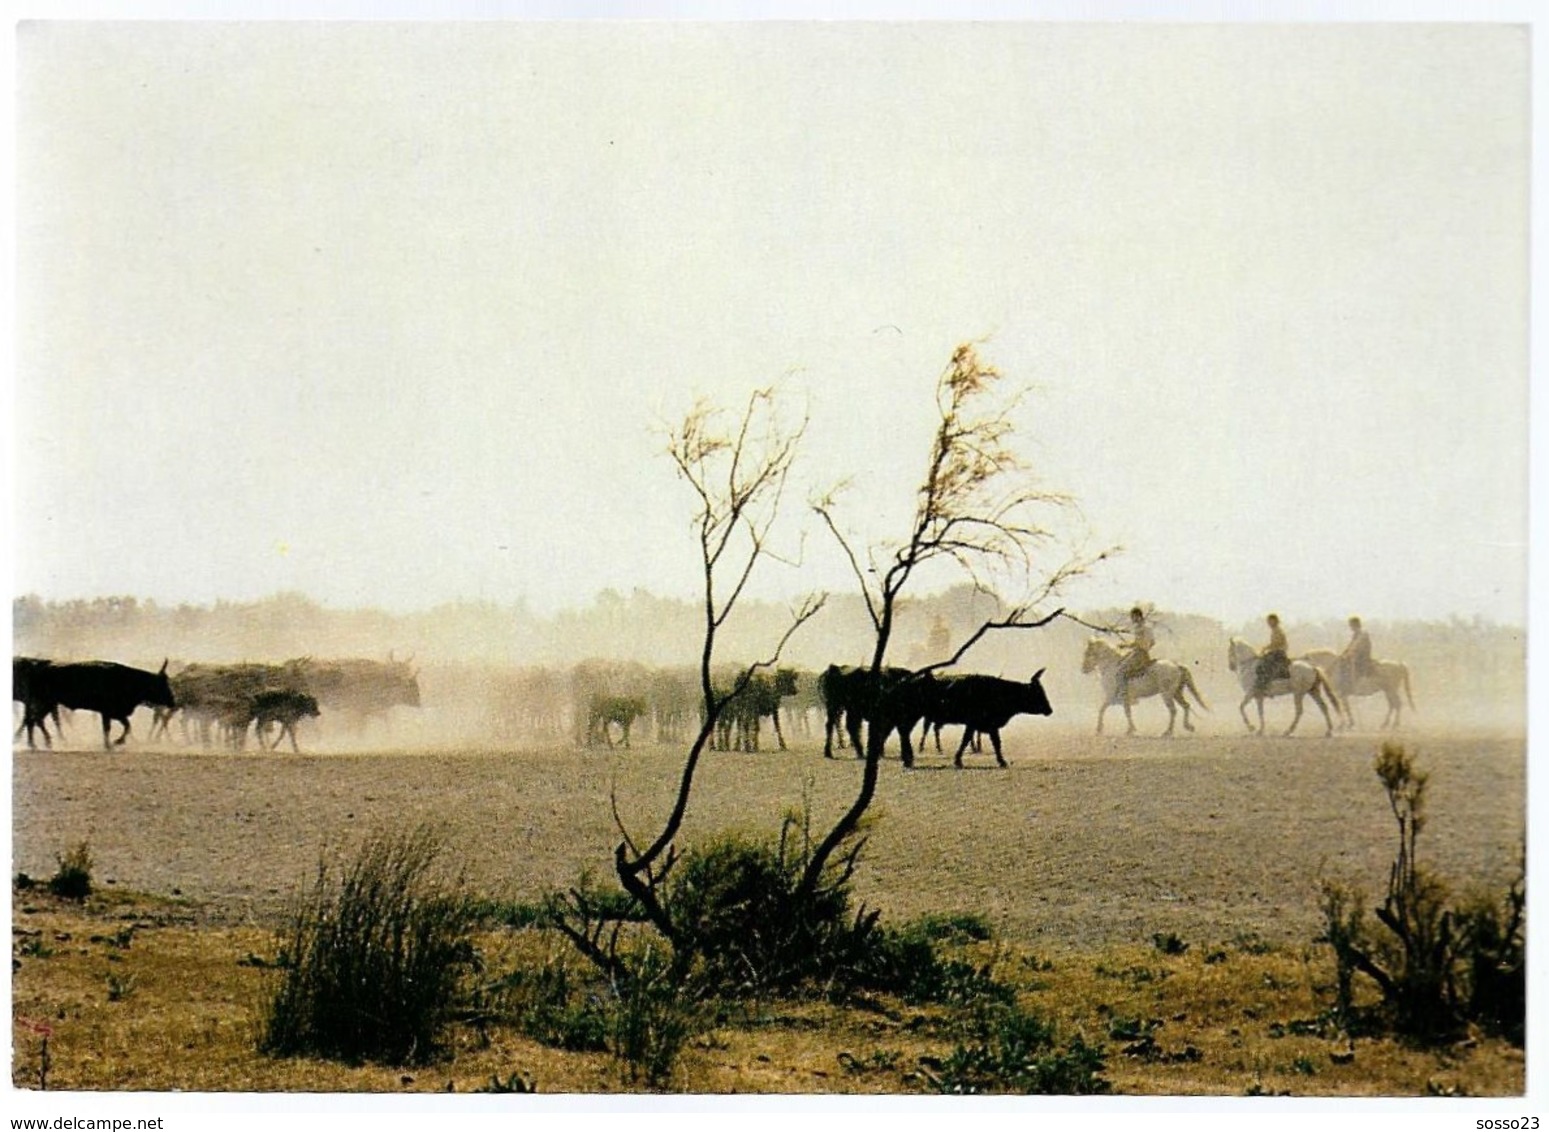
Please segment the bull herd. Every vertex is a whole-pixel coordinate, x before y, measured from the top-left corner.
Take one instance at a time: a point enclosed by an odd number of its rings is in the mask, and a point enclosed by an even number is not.
[[[787,734],[805,738],[822,725],[826,757],[848,744],[858,753],[864,752],[862,727],[869,727],[883,744],[896,737],[903,762],[912,766],[915,749],[912,732],[922,727],[920,742],[933,730],[938,751],[942,726],[959,725],[964,729],[954,762],[987,736],[996,759],[1005,766],[999,731],[1017,714],[1050,715],[1053,710],[1041,684],[1042,670],[1025,683],[982,675],[942,676],[890,667],[879,672],[834,665],[819,673],[786,667],[743,674],[728,667],[714,674],[711,692],[725,702],[707,739],[711,749],[758,752],[768,725],[779,750],[787,750]],[[688,668],[652,668],[636,663],[585,661],[566,673],[542,668],[521,669],[495,681],[489,689],[492,729],[501,740],[552,739],[569,731],[578,747],[630,746],[632,736],[651,730],[658,742],[681,743],[703,726],[703,693],[698,672]]]
[[[262,749],[276,749],[286,737],[298,752],[297,724],[327,712],[356,730],[396,705],[420,706],[419,676],[409,661],[292,659],[281,664],[194,664],[148,671],[106,661],[68,662],[16,656],[13,660],[13,697],[23,710],[15,737],[35,748],[38,734],[51,747],[65,709],[100,713],[105,747],[121,746],[130,735],[130,716],[142,704],[154,710],[149,738],[172,738],[174,724],[183,743],[243,750],[250,733]],[[871,670],[832,665],[820,673],[790,668],[716,671],[711,691],[725,703],[708,738],[712,749],[758,751],[767,723],[780,750],[786,749],[788,732],[807,739],[822,725],[825,757],[848,745],[858,754],[864,751],[862,726],[881,744],[895,738],[906,767],[932,734],[939,753],[943,726],[962,727],[953,763],[988,739],[996,761],[1005,767],[1000,731],[1018,714],[1049,716],[1053,710],[1038,673],[1025,682],[983,675],[948,675],[897,668]],[[630,746],[631,738],[651,729],[657,742],[683,743],[703,726],[703,692],[698,671],[592,659],[567,670],[540,668],[508,669],[482,679],[487,699],[486,731],[499,741],[550,740],[569,734],[578,747]],[[1343,677],[1331,660],[1326,674],[1312,654],[1292,664],[1292,678],[1256,692],[1246,665],[1230,665],[1244,680],[1243,720],[1252,728],[1245,706],[1256,697],[1263,731],[1263,697],[1290,694],[1296,698],[1296,727],[1305,693],[1316,703],[1332,731],[1331,706],[1350,727],[1349,697],[1384,692],[1395,727],[1403,693],[1413,707],[1405,665],[1379,661],[1371,688]],[[1118,691],[1116,649],[1095,637],[1088,644],[1081,671],[1098,675],[1104,688],[1096,730],[1109,706],[1121,706],[1134,733],[1131,706],[1143,697],[1158,696],[1169,712],[1168,735],[1181,707],[1185,729],[1192,730],[1191,707],[1206,707],[1188,669],[1160,660]]]
[[[169,676],[167,661],[155,673],[104,660],[66,663],[31,657],[14,657],[13,662],[13,700],[23,707],[15,738],[25,733],[29,747],[35,747],[38,733],[51,748],[50,721],[58,734],[63,710],[96,712],[101,716],[104,748],[123,745],[131,733],[130,715],[142,704],[153,709],[150,739],[169,735],[175,719],[184,742],[217,743],[235,750],[244,748],[250,730],[261,747],[274,750],[286,736],[297,751],[296,725],[301,719],[318,717],[326,707],[357,726],[397,704],[420,705],[417,675],[408,661],[294,659],[281,664],[188,664]],[[114,722],[123,728],[115,740],[111,733]]]

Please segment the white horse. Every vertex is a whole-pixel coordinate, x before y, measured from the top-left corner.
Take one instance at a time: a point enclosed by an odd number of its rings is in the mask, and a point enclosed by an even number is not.
[[[1131,710],[1133,701],[1160,694],[1169,713],[1169,723],[1164,735],[1171,736],[1174,731],[1178,706],[1183,709],[1183,725],[1186,731],[1195,731],[1190,716],[1191,706],[1185,696],[1185,691],[1192,692],[1200,708],[1209,711],[1188,669],[1172,661],[1156,660],[1140,673],[1130,678],[1123,697],[1119,695],[1119,671],[1124,659],[1120,651],[1108,641],[1095,637],[1088,640],[1083,659],[1082,672],[1087,675],[1095,670],[1099,673],[1103,689],[1103,702],[1098,715],[1096,734],[1102,734],[1104,716],[1108,707],[1122,703],[1128,724],[1128,735],[1136,732]]]
[[[1343,661],[1340,653],[1330,649],[1317,649],[1305,653],[1302,658],[1320,668],[1341,697],[1342,729],[1355,728],[1352,699],[1383,693],[1389,708],[1380,729],[1386,730],[1390,725],[1396,730],[1400,726],[1403,701],[1399,694],[1402,689],[1411,710],[1415,709],[1410,683],[1410,673],[1407,665],[1399,661],[1373,660],[1369,672],[1358,679],[1353,678],[1349,664]]]
[[[1310,695],[1324,716],[1327,727],[1326,735],[1331,736],[1333,732],[1332,718],[1321,694],[1326,691],[1337,712],[1340,708],[1340,701],[1322,671],[1310,662],[1301,659],[1290,661],[1290,677],[1271,680],[1262,692],[1256,689],[1257,651],[1241,638],[1232,637],[1229,645],[1228,665],[1237,675],[1244,694],[1239,710],[1245,724],[1251,732],[1254,728],[1245,709],[1250,700],[1257,700],[1259,721],[1257,734],[1264,733],[1264,699],[1289,694],[1294,696],[1295,716],[1284,734],[1288,736],[1293,733],[1303,715],[1303,698]]]

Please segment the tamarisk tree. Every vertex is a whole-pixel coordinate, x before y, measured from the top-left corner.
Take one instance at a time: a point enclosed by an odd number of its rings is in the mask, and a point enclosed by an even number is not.
[[[788,625],[766,658],[743,669],[730,689],[718,691],[711,676],[717,640],[760,562],[778,557],[770,540],[804,426],[784,426],[771,390],[759,390],[735,418],[701,403],[670,433],[667,453],[696,498],[694,525],[702,571],[701,725],[685,757],[671,813],[651,840],[635,840],[614,810],[622,839],[614,853],[615,873],[645,922],[667,942],[671,955],[662,977],[676,987],[688,986],[694,973],[736,971],[735,977],[766,988],[845,978],[864,962],[877,914],[850,907],[849,883],[863,845],[862,820],[874,797],[884,734],[871,728],[861,785],[853,803],[821,839],[789,817],[772,849],[745,845],[680,854],[676,843],[690,804],[696,772],[721,716],[761,670],[775,666],[792,635],[824,606],[823,596],[810,596],[792,609]],[[1001,397],[998,374],[964,344],[937,382],[938,422],[908,535],[896,545],[874,549],[863,559],[837,523],[834,493],[813,504],[854,568],[876,634],[870,669],[875,679],[885,662],[900,598],[917,572],[935,562],[954,564],[983,589],[1018,581],[1025,596],[1007,615],[986,621],[954,654],[919,671],[952,664],[990,629],[1043,626],[1064,611],[1041,614],[1038,608],[1095,561],[1069,555],[1047,570],[1040,565],[1045,551],[1057,543],[1050,516],[1073,506],[1067,497],[1038,489],[1012,449],[1014,399]],[[620,917],[605,899],[581,885],[556,906],[554,921],[579,949],[624,986],[630,982],[631,958],[619,945]]]
[[[991,630],[1039,628],[1068,613],[1062,608],[1041,612],[1072,581],[1115,552],[1113,548],[1089,555],[1064,545],[1057,526],[1076,508],[1071,496],[1042,488],[1014,447],[1014,416],[1024,392],[1005,392],[1000,372],[982,360],[972,342],[959,345],[936,382],[937,421],[924,474],[917,489],[913,519],[903,540],[873,545],[862,554],[838,521],[838,492],[830,492],[811,504],[845,554],[861,591],[875,635],[869,670],[874,681],[880,677],[893,635],[900,599],[921,571],[937,565],[956,566],[982,591],[998,594],[1014,590],[1021,595],[1006,615],[986,620],[951,654],[917,670],[916,676],[955,664]],[[886,729],[868,727],[862,783],[854,803],[822,842],[808,864],[807,885],[816,887],[831,855],[853,837],[874,797]]]
[[[702,706],[700,726],[686,754],[673,806],[660,832],[643,845],[630,835],[614,806],[615,822],[623,838],[615,850],[614,865],[620,883],[672,948],[675,974],[686,972],[696,955],[697,943],[692,926],[673,916],[664,887],[679,858],[675,842],[687,814],[697,768],[722,716],[761,671],[774,667],[794,633],[822,609],[825,595],[808,595],[791,610],[789,623],[766,657],[741,669],[731,686],[718,691],[711,678],[717,641],[760,563],[779,557],[770,541],[806,422],[792,425],[783,420],[775,392],[767,388],[752,392],[740,414],[732,415],[700,401],[667,436],[667,454],[697,499],[692,523],[702,571],[702,643],[698,673]],[[614,921],[612,939],[603,941],[608,922],[585,891],[573,890],[557,924],[585,954],[612,973],[620,970]]]

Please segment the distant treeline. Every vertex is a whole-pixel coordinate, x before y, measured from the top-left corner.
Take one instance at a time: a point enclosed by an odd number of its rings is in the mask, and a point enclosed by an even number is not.
[[[544,667],[562,669],[589,658],[625,660],[661,667],[696,664],[702,637],[702,606],[637,589],[626,595],[606,589],[585,607],[542,617],[523,605],[462,600],[413,613],[331,609],[293,592],[258,601],[169,606],[128,596],[51,602],[30,595],[13,599],[14,652],[63,659],[109,659],[155,667],[166,657],[178,662],[280,661],[299,657],[413,658],[420,669]],[[1412,668],[1418,711],[1413,724],[1525,723],[1525,631],[1479,619],[1388,623],[1367,618],[1377,656],[1402,660]],[[1079,673],[1082,648],[1094,625],[1122,625],[1125,609],[1072,610],[1086,624],[1061,619],[1042,629],[992,632],[965,656],[958,669],[1022,678],[1047,665],[1044,681],[1062,722],[1082,723],[1096,709],[1096,679]],[[994,596],[962,586],[910,602],[902,611],[888,662],[914,666],[945,659],[985,620],[1005,613]],[[1226,669],[1226,643],[1232,635],[1263,644],[1263,623],[1227,624],[1206,616],[1157,610],[1157,654],[1191,665],[1220,725],[1235,715],[1236,684]],[[872,632],[864,606],[856,595],[837,595],[789,644],[782,663],[816,671],[831,663],[867,663]],[[779,603],[743,601],[717,644],[720,660],[743,662],[760,659],[789,623],[789,610]],[[1342,618],[1298,622],[1292,610],[1282,609],[1293,651],[1342,646],[1349,636]]]

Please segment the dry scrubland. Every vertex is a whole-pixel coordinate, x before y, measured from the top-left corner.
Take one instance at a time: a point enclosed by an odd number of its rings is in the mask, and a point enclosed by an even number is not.
[[[1353,1062],[1332,1062],[1329,1041],[1296,1029],[1329,1005],[1332,957],[1317,945],[1319,875],[1359,881],[1376,902],[1393,856],[1394,823],[1371,767],[1378,737],[1267,739],[1224,734],[1178,740],[1103,738],[1019,724],[1008,741],[1009,771],[981,765],[958,772],[932,751],[912,773],[886,764],[858,894],[893,924],[928,912],[977,911],[997,932],[997,968],[1033,1005],[1110,1046],[1109,1078],[1119,1092],[1512,1093],[1523,1089],[1521,1054],[1495,1042],[1431,1053],[1363,1040]],[[681,753],[647,744],[630,751],[414,752],[241,756],[176,749],[13,754],[14,867],[47,878],[68,846],[88,840],[104,899],[77,911],[41,897],[17,896],[16,948],[32,948],[16,977],[14,1014],[54,1026],[51,1086],[87,1088],[319,1089],[471,1088],[520,1068],[545,1091],[619,1089],[622,1078],[604,1055],[562,1054],[498,1031],[486,1046],[464,1033],[449,1064],[413,1074],[261,1059],[250,1048],[260,971],[239,961],[273,949],[270,927],[327,847],[351,848],[370,830],[435,822],[472,886],[494,897],[532,901],[589,868],[606,877],[614,843],[610,791],[634,833],[653,833],[669,803]],[[746,1023],[699,1038],[685,1061],[679,1086],[704,1091],[890,1091],[923,1088],[912,1067],[942,1045],[915,1010],[759,1005]],[[1454,883],[1503,889],[1515,872],[1525,821],[1525,745],[1519,736],[1412,733],[1405,740],[1432,779],[1422,857]],[[805,797],[821,827],[851,799],[859,770],[851,758],[827,761],[809,740],[789,753],[708,753],[702,766],[684,839],[730,827],[768,831]],[[1121,1018],[1157,1021],[1150,1051],[1128,1056],[1107,1031]],[[18,1021],[14,1083],[36,1088],[38,1039]],[[1165,956],[1150,941],[1170,932],[1190,948]],[[520,936],[490,941],[491,948],[536,946]]]

